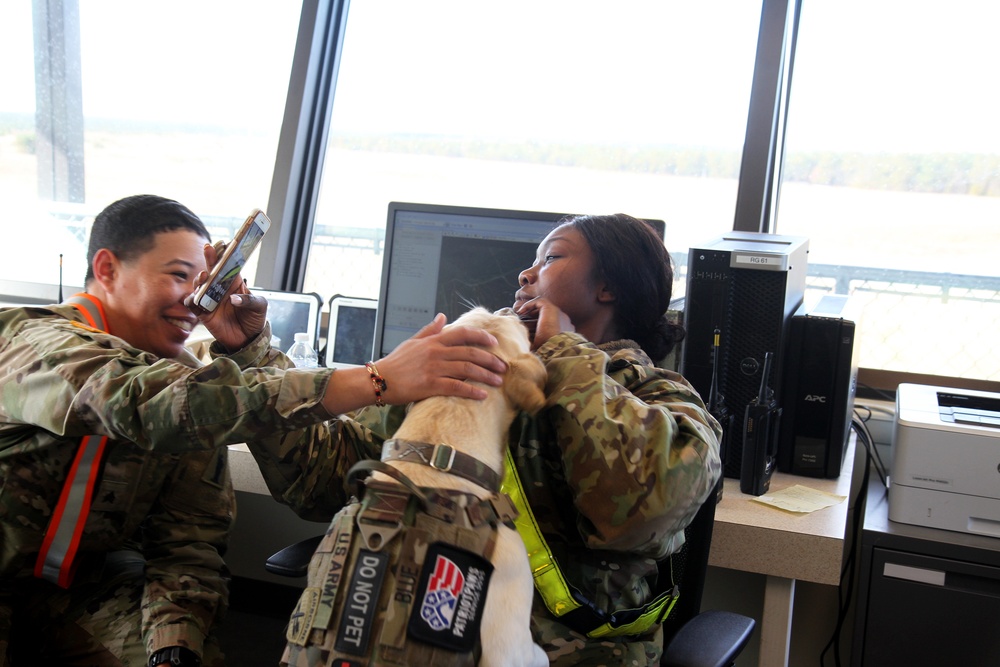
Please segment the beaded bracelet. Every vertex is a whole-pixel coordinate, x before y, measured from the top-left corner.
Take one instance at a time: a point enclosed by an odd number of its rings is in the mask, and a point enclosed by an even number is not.
[[[370,375],[375,395],[375,405],[379,407],[386,406],[382,397],[383,392],[387,390],[387,384],[385,380],[379,373],[374,363],[369,361],[364,364]]]

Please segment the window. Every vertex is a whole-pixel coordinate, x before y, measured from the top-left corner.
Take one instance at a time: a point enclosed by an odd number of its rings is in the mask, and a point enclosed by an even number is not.
[[[685,262],[687,248],[731,230],[761,5],[737,0],[710,3],[667,3],[657,0],[614,4],[576,0],[540,3],[523,0],[498,5],[452,0],[412,3],[405,0],[368,0],[350,5],[305,286],[329,299],[334,293],[377,298],[381,264],[380,244],[390,200],[567,213],[623,213],[665,220],[667,245],[680,266]],[[678,272],[682,289],[683,265]]]
[[[56,301],[60,255],[63,259],[63,282],[68,286],[83,286],[86,240],[93,216],[113,200],[133,194],[152,193],[177,199],[201,215],[215,238],[228,238],[253,207],[266,207],[301,7],[288,3],[184,0],[167,4],[134,3],[127,0],[71,1],[0,4],[0,24],[6,27],[0,45],[0,91],[0,197],[6,210],[0,226],[4,241],[4,260],[0,265],[0,293],[49,301]]]
[[[995,256],[1000,243],[1000,138],[996,126],[1000,103],[990,84],[1000,51],[993,31],[1000,14],[992,2],[963,0],[941,7],[895,0],[853,0],[835,3],[803,2],[789,109],[783,181],[775,231],[810,238],[809,289],[851,294],[865,308],[859,322],[861,366],[873,369],[995,381],[1000,380],[1000,350],[990,342],[1000,324],[1000,279]]]

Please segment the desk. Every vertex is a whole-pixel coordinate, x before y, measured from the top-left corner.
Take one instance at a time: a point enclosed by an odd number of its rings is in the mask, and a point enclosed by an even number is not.
[[[772,477],[769,494],[797,484],[848,498],[839,504],[808,514],[791,513],[753,501],[754,496],[740,493],[738,479],[725,479],[722,500],[717,507],[708,565],[766,575],[763,615],[760,624],[760,666],[787,665],[788,661],[795,582],[800,580],[833,586],[838,586],[840,580],[851,490],[855,443],[852,435],[840,477],[833,479],[810,478],[777,472]]]

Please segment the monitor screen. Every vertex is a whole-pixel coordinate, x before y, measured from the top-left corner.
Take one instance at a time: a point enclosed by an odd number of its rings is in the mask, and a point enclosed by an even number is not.
[[[443,312],[451,322],[474,305],[496,310],[513,304],[519,273],[533,264],[538,244],[567,214],[393,202],[389,203],[379,302],[376,320],[374,358],[383,357],[429,322],[437,312]],[[665,224],[658,220],[648,220],[662,238]]]
[[[294,334],[298,332],[309,332],[314,347],[317,347],[319,326],[322,303],[321,297],[315,293],[302,293],[252,288],[252,293],[266,298],[268,302],[267,317],[271,324],[272,338],[272,345],[286,353],[294,341]]]
[[[329,319],[326,340],[325,366],[332,368],[344,368],[363,365],[372,359],[372,345],[378,301],[337,295],[331,299]]]
[[[383,357],[443,311],[451,322],[475,304],[493,310],[512,305],[520,272],[532,265],[539,242],[557,225],[563,214],[393,202],[389,203],[374,351],[376,358]]]

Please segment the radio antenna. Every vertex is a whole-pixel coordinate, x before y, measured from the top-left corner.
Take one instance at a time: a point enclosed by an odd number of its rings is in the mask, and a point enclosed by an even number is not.
[[[722,428],[722,437],[719,442],[720,448],[720,458],[724,471],[728,456],[728,452],[735,436],[734,431],[735,416],[728,408],[725,403],[725,398],[720,389],[721,381],[720,377],[721,331],[717,326],[714,330],[713,347],[713,366],[711,382],[708,399],[708,409],[710,413],[719,423]],[[717,488],[717,502],[721,500],[723,492],[723,484],[721,476]]]
[[[762,373],[761,384],[758,396],[758,403],[763,403],[770,400],[772,392],[767,383],[771,366],[773,354],[772,352],[766,352],[764,362]]]
[[[720,404],[724,403],[724,397],[721,395],[719,387],[719,370],[720,340],[721,332],[719,328],[715,328],[713,342],[713,367],[709,395],[709,411],[714,412]]]

